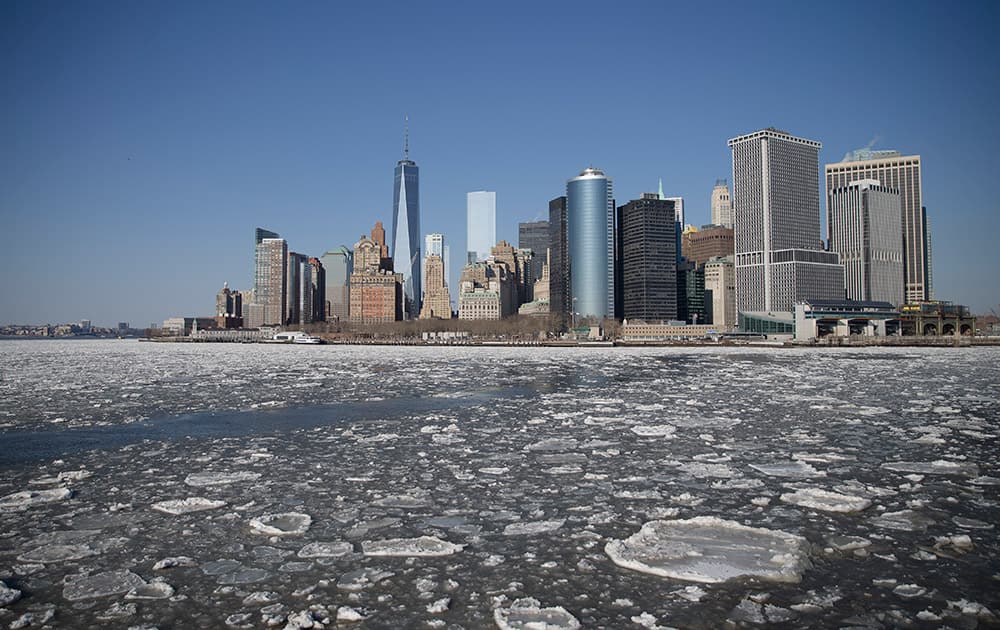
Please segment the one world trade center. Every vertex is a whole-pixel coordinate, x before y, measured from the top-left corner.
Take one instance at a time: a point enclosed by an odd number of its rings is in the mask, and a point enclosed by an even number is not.
[[[404,318],[413,320],[419,315],[422,295],[420,266],[421,259],[419,195],[419,167],[408,157],[408,119],[404,142],[404,158],[398,162],[395,171],[395,180],[393,200],[392,255],[395,272],[403,275]]]

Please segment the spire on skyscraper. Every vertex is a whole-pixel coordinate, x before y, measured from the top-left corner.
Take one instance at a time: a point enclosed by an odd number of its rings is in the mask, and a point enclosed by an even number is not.
[[[664,195],[662,183],[662,178],[659,178],[658,195],[659,199],[662,200],[666,199],[665,195]]]
[[[404,160],[408,160],[408,114],[404,114]]]

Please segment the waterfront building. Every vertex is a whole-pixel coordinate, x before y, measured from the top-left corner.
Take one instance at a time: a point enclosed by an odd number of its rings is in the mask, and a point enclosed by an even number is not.
[[[790,320],[794,302],[809,299],[842,299],[844,294],[843,269],[836,253],[824,251],[821,247],[818,180],[818,154],[821,143],[792,136],[786,132],[768,128],[731,139],[728,143],[733,155],[732,197],[734,221],[737,310],[742,313],[779,312],[788,314],[781,321]]]
[[[498,320],[509,314],[510,305],[509,298],[509,278],[506,265],[486,262],[478,262],[467,265],[463,270],[459,285],[459,319],[468,320]]]
[[[832,191],[843,188],[856,181],[869,179],[878,181],[882,185],[899,191],[901,210],[901,231],[903,247],[904,282],[905,300],[911,302],[933,299],[931,264],[930,232],[925,209],[922,200],[921,159],[919,155],[902,155],[899,151],[862,149],[847,154],[841,162],[825,165],[828,218],[829,223]]]
[[[732,254],[724,257],[716,257],[709,260],[704,264],[704,298],[707,322],[713,325],[721,332],[734,330],[737,325],[737,319],[735,293],[735,274]]]
[[[712,224],[704,226],[700,229],[693,226],[688,226],[683,230],[681,243],[682,251],[682,257],[700,266],[714,257],[732,256],[735,250],[734,239],[734,229]]]
[[[496,193],[492,191],[478,191],[467,193],[467,255],[467,264],[484,261],[489,257],[490,249],[496,241]]]
[[[733,228],[732,204],[727,179],[717,179],[711,194],[711,224],[731,229]]]
[[[322,322],[326,321],[325,270],[320,259],[316,257],[310,257],[307,262],[310,268],[310,276],[311,282],[310,291],[312,298],[310,309],[310,322]]]
[[[832,301],[820,300],[809,300],[795,303],[794,309],[795,319],[794,338],[798,341],[810,341],[829,336],[842,337],[858,336],[881,337],[900,334],[900,313],[892,304],[882,301],[865,301],[843,300]]]
[[[420,311],[420,301],[422,296],[421,279],[421,262],[419,187],[419,169],[416,163],[409,159],[408,148],[408,124],[404,144],[404,158],[396,163],[393,199],[392,256],[394,267],[400,272],[403,279],[404,315],[407,319],[416,318]]]
[[[846,295],[849,300],[887,302],[899,308],[904,302],[904,275],[900,193],[897,189],[881,185],[877,180],[865,179],[828,191],[828,229],[830,250],[838,253],[845,268]]]
[[[224,283],[224,286],[216,296],[216,325],[220,328],[239,328],[243,326],[242,303],[242,296],[241,292],[229,289],[228,283]]]
[[[506,307],[502,316],[510,315],[523,301],[524,291],[523,278],[521,274],[522,264],[519,260],[517,252],[513,246],[505,240],[501,240],[490,249],[489,266],[502,265],[505,269],[504,277],[508,280],[502,285],[504,293],[501,300]]]
[[[677,319],[683,321],[694,324],[703,324],[707,319],[707,314],[705,300],[705,284],[704,267],[683,259],[676,267]]]
[[[621,329],[621,339],[626,342],[650,342],[679,340],[702,339],[715,337],[723,331],[718,330],[716,326],[703,324],[689,325],[679,321],[659,322],[648,322],[637,320],[624,320]]]
[[[384,241],[384,230],[380,222],[376,222],[370,238],[364,236],[355,244],[353,256],[354,265],[350,280],[350,296],[349,317],[350,321],[365,324],[397,321],[403,319],[403,274],[393,273],[392,259],[387,256],[387,247]]]
[[[567,199],[564,195],[549,201],[549,278],[550,312],[558,318],[557,326],[561,326],[568,321],[570,312],[570,280],[567,211]]]
[[[285,308],[287,296],[287,261],[288,255],[287,242],[276,233],[257,227],[255,235],[255,267],[254,300],[249,327],[258,327],[268,325],[279,325],[284,322]]]
[[[676,221],[675,200],[661,198],[657,193],[644,193],[639,200],[632,200],[617,209],[618,214],[619,282],[615,286],[620,288],[620,310],[622,318],[652,320],[671,320],[677,318],[676,255],[675,225]]]
[[[308,256],[294,252],[288,252],[288,263],[286,267],[287,277],[287,286],[284,325],[297,325],[309,323],[309,311],[312,303],[311,288],[311,274],[308,265]],[[308,302],[309,308],[303,309]]]
[[[443,260],[439,254],[432,253],[426,256],[424,263],[424,294],[423,303],[420,315],[420,319],[436,318],[441,319],[450,319],[452,314],[449,290],[445,282],[445,274]]]
[[[350,291],[350,276],[353,271],[353,252],[343,245],[334,250],[326,252],[321,258],[321,262],[325,276],[325,286],[324,290],[325,302],[323,311],[326,321],[346,321],[349,317]]]
[[[426,258],[431,255],[437,255],[442,259],[444,279],[445,286],[449,285],[448,281],[450,269],[448,258],[448,249],[445,245],[444,235],[439,233],[435,233],[425,235],[424,240],[424,248],[423,252],[425,262],[421,269],[421,285],[424,289],[424,296],[426,299],[427,291],[426,268]]]
[[[528,249],[532,251],[533,257],[526,283],[530,285],[538,280],[542,274],[542,268],[545,263],[545,253],[549,246],[549,221],[543,221],[523,222],[518,224],[518,247],[522,249]]]
[[[590,166],[578,176],[567,181],[567,213],[571,299],[572,311],[580,316],[601,319],[614,316],[614,275],[614,219],[615,215],[612,180],[601,171]]]

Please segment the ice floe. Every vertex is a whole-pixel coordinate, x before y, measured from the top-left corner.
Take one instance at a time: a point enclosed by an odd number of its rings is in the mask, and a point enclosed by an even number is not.
[[[560,606],[543,608],[538,600],[533,598],[521,598],[516,600],[508,607],[499,607],[494,610],[494,620],[498,628],[502,630],[578,630],[581,626],[580,622],[564,608]]]
[[[353,552],[353,544],[349,542],[314,542],[306,545],[301,548],[297,555],[302,558],[322,558],[339,557],[347,554]]]
[[[306,532],[310,527],[312,520],[308,514],[293,512],[284,513],[268,514],[252,519],[249,524],[252,531],[259,534],[273,536],[279,536],[300,535]]]
[[[201,497],[190,497],[184,499],[160,501],[151,505],[152,509],[172,515],[180,515],[195,512],[214,509],[225,506],[227,502],[220,500],[212,500]]]
[[[808,478],[825,476],[826,473],[818,470],[807,462],[795,460],[785,462],[780,462],[769,464],[750,464],[750,467],[768,476],[790,478]]]
[[[509,524],[503,529],[503,534],[508,536],[521,535],[532,535],[551,532],[557,530],[563,526],[565,519],[556,520],[529,522],[518,522]]]
[[[46,564],[77,560],[100,554],[98,550],[87,544],[53,544],[41,546],[19,555],[17,559],[22,562]]]
[[[871,505],[871,501],[866,498],[842,494],[814,488],[804,488],[791,493],[780,494],[780,499],[787,503],[824,511],[846,513],[862,511]]]
[[[668,438],[675,437],[676,429],[673,425],[661,424],[663,425],[636,425],[630,428],[632,432],[642,437],[657,437]]]
[[[72,601],[77,601],[127,593],[133,589],[147,584],[140,576],[128,570],[113,570],[90,575],[75,575],[67,576],[63,589],[63,598]]]
[[[0,607],[6,606],[16,601],[21,597],[22,593],[20,590],[9,587],[2,581],[0,581]]]
[[[881,468],[897,472],[944,475],[955,475],[971,477],[978,477],[979,469],[975,464],[964,462],[956,462],[945,460],[936,460],[931,462],[921,462],[899,461],[882,463]]]
[[[683,580],[706,583],[716,583],[743,576],[751,576],[779,582],[798,582],[808,563],[808,544],[804,538],[786,532],[746,526],[736,522],[712,517],[696,517],[686,520],[646,522],[637,533],[624,540],[613,540],[606,544],[605,551],[615,564],[638,571]]]
[[[0,498],[0,512],[11,511],[18,511],[26,509],[36,505],[62,501],[71,497],[73,493],[70,489],[63,487],[44,490],[28,490],[12,493]]]
[[[908,509],[894,512],[885,512],[872,518],[870,522],[874,525],[881,528],[902,531],[922,531],[935,520],[913,510]]]
[[[259,473],[244,471],[238,471],[236,472],[212,472],[190,473],[185,479],[185,483],[190,486],[199,487],[226,485],[241,482],[255,481],[261,477]]]
[[[415,538],[401,538],[362,542],[363,553],[367,556],[423,557],[442,556],[450,555],[460,551],[466,546],[462,544],[456,544],[445,541],[433,536],[422,536]]]

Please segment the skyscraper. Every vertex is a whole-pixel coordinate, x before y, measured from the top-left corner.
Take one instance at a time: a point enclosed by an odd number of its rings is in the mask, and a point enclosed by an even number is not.
[[[904,286],[906,302],[912,302],[933,299],[931,280],[930,238],[925,209],[922,203],[921,159],[919,155],[902,156],[899,151],[863,149],[846,154],[842,162],[825,165],[827,208],[829,213],[831,191],[842,188],[855,181],[867,179],[877,180],[884,186],[899,190],[902,213],[901,229],[904,255]]]
[[[420,318],[425,319],[433,318],[446,319],[451,319],[451,305],[449,291],[445,282],[444,264],[440,255],[436,253],[429,253],[426,257],[424,262],[425,284],[424,282],[425,292]]]
[[[303,308],[307,299],[311,306],[311,293],[308,289],[311,285],[311,275],[307,264],[308,256],[294,252],[288,252],[288,263],[286,267],[287,281],[284,323],[290,325],[309,323],[308,315]]]
[[[567,214],[571,295],[571,306],[573,311],[583,317],[594,317],[601,319],[614,316],[614,209],[612,180],[599,170],[589,166],[578,176],[567,181]]]
[[[882,186],[877,180],[859,180],[845,186],[828,191],[829,243],[830,250],[839,253],[844,266],[847,297],[852,300],[888,302],[898,307],[903,304],[904,295],[903,272],[903,253],[900,194],[897,189]]]
[[[284,321],[285,302],[287,295],[287,242],[276,233],[257,227],[255,234],[255,256],[254,303],[249,310],[249,327],[256,327],[268,325],[281,325]]]
[[[518,247],[522,249],[531,249],[533,254],[528,281],[529,286],[542,276],[542,269],[545,264],[546,252],[549,246],[549,221],[535,221],[518,223]]]
[[[735,304],[735,277],[732,254],[724,257],[714,257],[704,264],[705,302],[706,310],[710,316],[710,321],[720,332],[733,330],[737,324],[737,320]]]
[[[326,252],[320,259],[325,272],[325,296],[326,300],[325,317],[328,321],[336,320],[345,321],[349,318],[350,290],[350,276],[353,271],[353,252],[345,246],[341,246],[335,250]]]
[[[422,292],[421,287],[421,262],[419,191],[419,168],[408,156],[408,125],[404,143],[404,159],[398,162],[395,169],[394,199],[393,204],[392,255],[394,268],[402,274],[403,281],[404,317],[415,318],[419,315]]]
[[[769,128],[731,139],[728,143],[733,155],[733,191],[732,196],[735,230],[735,261],[737,310],[741,313],[778,311],[790,314],[796,301],[811,299],[844,299],[843,269],[836,254],[821,249],[818,178],[818,154],[821,144],[815,141],[794,137],[786,132]]]
[[[570,297],[570,278],[567,215],[567,199],[564,195],[549,201],[549,277],[550,313],[564,322],[570,311],[569,303]]]
[[[422,285],[425,295],[428,290],[426,275],[426,258],[432,255],[435,255],[441,258],[444,271],[444,278],[445,286],[447,286],[448,272],[447,265],[444,256],[444,238],[443,234],[437,233],[425,235],[424,240],[424,251],[423,251],[425,262],[422,267],[421,287]]]
[[[467,264],[486,260],[489,256],[491,247],[496,243],[496,193],[491,191],[467,192]]]
[[[728,186],[726,179],[717,179],[711,194],[711,223],[717,225],[729,228],[733,228],[732,208],[732,203]]]
[[[621,316],[626,319],[637,318],[648,322],[677,319],[676,257],[675,224],[676,211],[674,201],[660,198],[658,194],[644,193],[640,199],[631,201],[618,208],[621,255]]]

